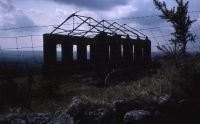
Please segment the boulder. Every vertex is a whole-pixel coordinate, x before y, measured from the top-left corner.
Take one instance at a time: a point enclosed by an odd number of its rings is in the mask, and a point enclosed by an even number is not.
[[[70,106],[68,107],[67,114],[68,114],[74,118],[75,119],[79,118],[80,114],[82,113],[85,108],[85,106],[81,101],[81,100],[75,97],[72,99],[72,102]]]
[[[115,115],[118,121],[123,122],[123,118],[125,114],[126,113],[132,110],[138,108],[136,109],[141,109],[141,106],[139,104],[126,101],[122,100],[118,100],[113,102],[114,110]]]
[[[51,117],[50,113],[45,113],[47,114],[43,113],[31,113],[26,116],[28,124],[45,124],[49,122],[47,121],[49,121]]]
[[[84,104],[79,98],[75,97],[72,100],[72,102],[68,109],[67,111],[66,109],[67,114],[69,114],[72,118],[73,116],[74,121],[79,124],[83,124],[87,123],[88,124],[105,124],[109,121],[112,114],[111,109],[109,109],[105,107],[96,105]]]
[[[11,121],[11,124],[27,124],[25,120],[21,119],[15,119]]]
[[[25,114],[23,113],[4,113],[4,115],[3,120],[11,123],[13,120],[13,124],[15,122],[18,122],[20,120],[27,120],[25,118]]]
[[[124,119],[123,119],[125,124],[139,123],[143,122],[141,123],[145,123],[149,121],[153,116],[151,112],[144,110],[134,110],[127,112],[124,117]]]
[[[69,115],[67,114],[67,110],[63,110],[65,111],[56,112],[54,116],[48,124],[74,124],[74,122],[73,118]]]
[[[161,96],[157,98],[156,103],[157,101],[157,110],[164,114],[170,115],[176,111],[177,107],[177,103],[175,99],[174,99],[170,96],[166,94],[166,95]]]
[[[171,98],[168,94],[166,94],[164,95],[159,97],[158,100],[158,104],[160,105],[164,105],[169,103]]]
[[[81,115],[81,118],[78,120],[77,121],[78,124],[86,124],[84,123],[91,124],[110,124],[110,122],[112,119],[112,111],[109,109],[104,107],[96,106],[88,106],[85,110]]]

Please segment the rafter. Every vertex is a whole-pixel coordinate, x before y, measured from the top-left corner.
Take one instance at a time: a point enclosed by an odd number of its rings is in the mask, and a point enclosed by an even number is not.
[[[139,37],[144,38],[148,37],[141,32],[125,24],[122,25],[116,22],[111,23],[105,20],[98,21],[91,17],[84,16],[80,15],[77,15],[77,12],[71,15],[66,19],[59,25],[56,27],[54,27],[54,30],[50,33],[53,34],[53,33],[56,34],[65,33],[67,37],[68,36],[71,35],[69,36],[77,35],[81,37],[85,37],[94,36],[100,33],[100,32],[104,32],[110,35],[119,34],[117,35],[124,36],[131,36],[132,38]],[[67,29],[66,29],[62,26],[67,25],[66,22],[70,22],[70,21],[73,23],[68,24]],[[75,21],[76,19],[76,23]]]

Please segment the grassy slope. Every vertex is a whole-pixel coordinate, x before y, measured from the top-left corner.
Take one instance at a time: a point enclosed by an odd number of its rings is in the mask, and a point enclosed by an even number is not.
[[[40,77],[40,78],[36,77],[33,79],[35,79],[33,87],[33,94],[32,109],[35,111],[53,111],[55,110],[64,108],[68,106],[74,96],[81,98],[84,102],[86,102],[98,104],[104,104],[108,105],[113,103],[113,101],[118,100],[140,100],[143,102],[151,102],[153,99],[153,97],[165,94],[170,94],[172,89],[172,87],[170,83],[167,78],[163,76],[159,73],[151,77],[146,77],[137,81],[133,82],[123,82],[119,84],[117,81],[118,85],[113,86],[105,88],[100,88],[96,87],[91,83],[95,81],[91,78],[85,77],[80,76],[82,75],[73,75],[73,76],[66,79],[52,80],[51,81],[45,80]],[[53,89],[52,91],[54,92],[54,96],[50,95],[49,97],[49,91],[47,91],[43,85],[43,84],[48,83],[59,84],[59,86],[58,87]]]
[[[96,80],[87,75],[73,75],[69,77],[64,78],[50,79],[45,79],[41,76],[34,76],[33,79],[34,79],[32,89],[32,103],[31,107],[34,111],[38,112],[49,111],[54,111],[60,109],[65,108],[71,103],[71,99],[76,96],[80,98],[86,102],[98,104],[104,104],[108,105],[112,104],[116,100],[131,100],[135,101],[136,100],[140,102],[145,102],[147,103],[152,101],[154,97],[166,94],[171,94],[182,95],[183,93],[181,89],[182,86],[187,88],[193,85],[192,83],[194,83],[196,87],[195,80],[199,78],[200,61],[195,60],[192,64],[190,60],[186,65],[181,65],[181,69],[179,73],[173,66],[168,63],[162,64],[162,68],[158,71],[158,73],[149,77],[145,77],[140,79],[136,81],[122,82],[116,82],[117,85],[115,85],[105,88],[99,88],[92,85]],[[19,78],[14,80],[19,84],[27,83],[27,77],[23,78]]]

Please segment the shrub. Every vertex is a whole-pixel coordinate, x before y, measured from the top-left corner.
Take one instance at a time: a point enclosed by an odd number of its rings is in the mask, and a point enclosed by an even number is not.
[[[200,87],[199,81],[200,83],[200,64],[199,57],[191,57],[190,55],[190,57],[179,59],[179,61],[175,64],[169,64],[169,62],[163,62],[165,63],[163,69],[162,67],[162,72],[165,77],[173,84],[173,92],[174,96],[184,97],[191,98],[198,98],[198,94],[200,93],[199,89]]]
[[[183,64],[179,70],[179,78],[180,78],[182,82],[180,82],[180,85],[182,88],[190,98],[198,98],[198,96],[200,93],[199,88],[200,90],[200,63],[196,62],[198,63],[189,63]]]

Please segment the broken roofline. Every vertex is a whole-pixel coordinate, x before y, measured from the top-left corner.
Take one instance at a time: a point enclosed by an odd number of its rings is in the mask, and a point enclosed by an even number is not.
[[[126,24],[120,25],[119,23],[115,22],[111,23],[105,20],[98,21],[92,18],[93,17],[89,17],[78,15],[77,16],[77,12],[72,14],[58,26],[53,28],[56,28],[49,34],[61,34],[65,33],[65,35],[72,36],[89,37],[94,37],[101,32],[104,32],[110,35],[114,35],[127,36],[131,38],[138,38],[143,39],[148,38],[148,37],[139,31],[131,27]],[[69,25],[70,27],[72,24],[73,28],[71,29],[64,29],[61,27],[65,25]],[[91,28],[88,29],[79,29],[85,25],[83,24],[85,24]],[[75,19],[77,19],[82,22],[80,23],[74,23]],[[67,24],[66,23],[72,19],[73,23]],[[76,26],[74,25],[77,24]]]

